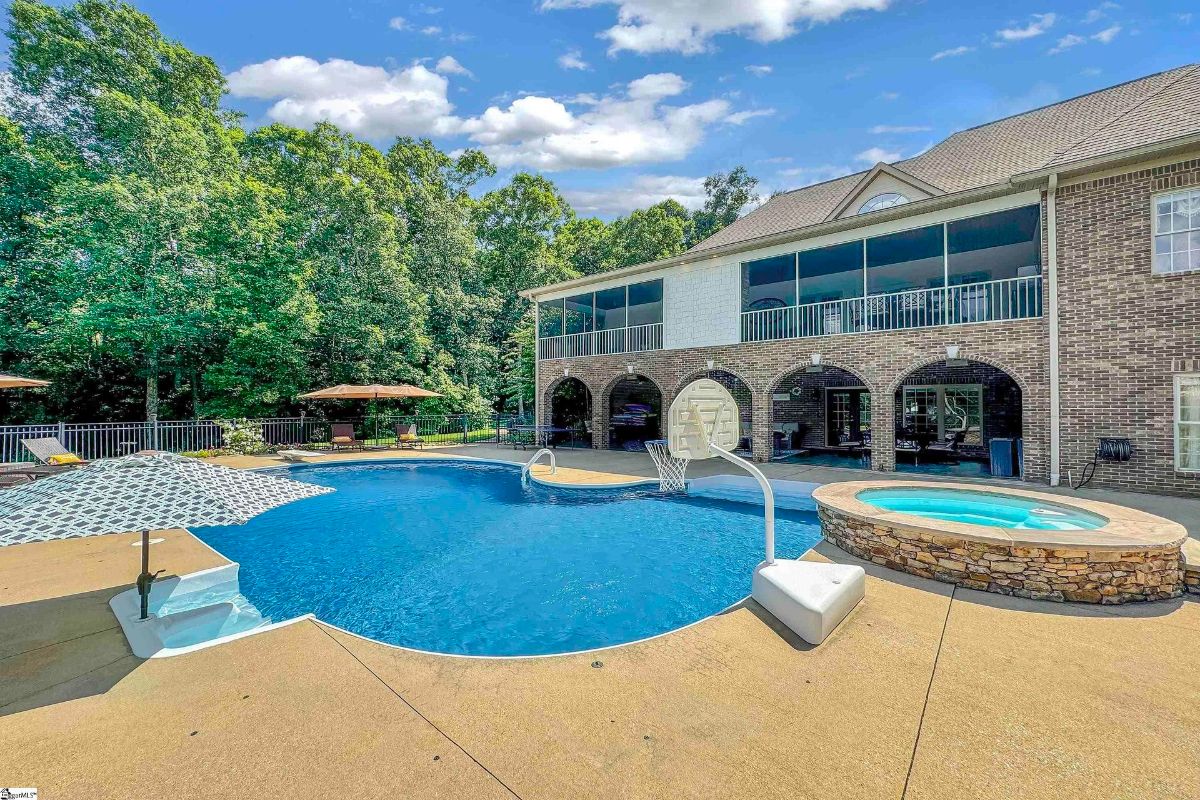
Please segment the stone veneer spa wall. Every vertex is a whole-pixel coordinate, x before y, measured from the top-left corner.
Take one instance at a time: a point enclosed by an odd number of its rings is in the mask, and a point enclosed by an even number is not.
[[[1180,525],[1158,517],[1114,505],[1022,492],[1013,493],[1079,506],[1109,518],[1109,525],[1093,531],[1052,531],[1008,530],[946,522],[881,510],[856,499],[860,491],[881,486],[922,485],[910,482],[851,482],[824,486],[814,492],[825,538],[848,552],[882,566],[968,588],[1034,599],[1108,604],[1169,599],[1182,595],[1186,588],[1180,547],[1187,534]],[[977,490],[981,487],[948,485]]]

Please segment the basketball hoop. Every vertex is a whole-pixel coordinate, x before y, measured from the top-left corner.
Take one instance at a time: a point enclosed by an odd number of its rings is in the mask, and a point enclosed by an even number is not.
[[[666,440],[652,440],[644,442],[646,449],[657,466],[660,478],[660,491],[667,492],[678,492],[686,490],[686,481],[685,474],[690,459],[673,456],[670,451]]]

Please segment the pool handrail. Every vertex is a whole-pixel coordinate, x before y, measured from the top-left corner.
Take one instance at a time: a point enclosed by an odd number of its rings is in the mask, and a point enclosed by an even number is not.
[[[557,474],[556,458],[554,452],[547,448],[541,448],[528,460],[522,469],[521,478],[523,483],[526,481],[533,465],[544,454],[548,455],[550,459],[551,475]]]

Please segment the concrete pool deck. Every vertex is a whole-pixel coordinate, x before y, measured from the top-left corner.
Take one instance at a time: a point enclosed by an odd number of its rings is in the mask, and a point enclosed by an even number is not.
[[[136,534],[0,547],[0,782],[38,787],[49,797],[209,796],[294,797],[325,792],[364,797],[674,798],[678,797],[899,798],[1021,797],[1175,798],[1200,796],[1200,682],[1196,681],[1200,602],[1191,599],[1109,608],[1051,604],[979,593],[867,565],[867,598],[823,645],[813,649],[785,633],[751,602],[674,634],[600,653],[526,660],[477,660],[424,655],[380,645],[307,621],[177,658],[143,661],[132,656],[106,601],[128,585],[137,568]],[[168,531],[153,552],[156,566],[181,574],[217,565],[224,560],[185,531]],[[559,451],[560,467],[588,471],[595,482],[645,475],[635,456]],[[863,563],[824,544],[810,557]],[[463,448],[451,452],[501,458],[496,448]],[[239,467],[272,462],[247,458]]]

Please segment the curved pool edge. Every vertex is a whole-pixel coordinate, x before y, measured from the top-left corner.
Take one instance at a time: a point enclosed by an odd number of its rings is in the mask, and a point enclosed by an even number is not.
[[[946,482],[873,480],[826,484],[813,493],[825,538],[845,550],[882,566],[971,589],[1043,600],[1111,604],[1168,599],[1180,596],[1185,591],[1181,549],[1189,534],[1182,525],[1152,514],[1109,503],[1021,489]],[[1109,523],[1096,529],[1063,531],[1004,528],[947,521],[881,509],[858,498],[860,491],[893,488],[958,489],[975,493],[1018,496],[1082,510],[1105,517]]]
[[[679,633],[726,614],[744,605],[752,596],[748,593],[729,605],[696,620],[672,629],[626,642],[557,653],[514,655],[486,655],[449,653],[390,643],[353,631],[309,613],[280,622],[225,637],[181,650],[177,655],[307,620],[363,641],[391,649],[427,656],[458,659],[510,661],[569,657],[597,653],[635,646]],[[513,468],[520,475],[523,463],[457,454],[451,455],[420,454],[347,459],[317,460],[275,463],[241,468],[256,471],[272,469],[288,469],[309,466],[364,466],[419,462],[430,463],[462,462],[491,464]],[[534,482],[549,488],[576,490],[583,489],[613,490],[658,485],[659,479],[648,478],[619,483],[572,483],[542,480],[530,473],[529,477]],[[212,552],[230,564],[237,563],[185,527],[186,532]],[[771,480],[772,486],[795,487],[813,487],[817,485],[803,482]],[[820,540],[798,556],[798,560],[805,560],[821,542]],[[706,481],[716,479],[718,483],[728,476],[711,476],[697,480]],[[806,488],[810,501],[812,488]],[[816,510],[814,504],[803,510]]]

